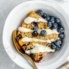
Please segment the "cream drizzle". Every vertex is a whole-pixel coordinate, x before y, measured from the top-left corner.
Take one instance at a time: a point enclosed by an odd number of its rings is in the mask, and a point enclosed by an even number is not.
[[[33,44],[34,48],[30,50],[27,50],[25,51],[27,54],[34,53],[47,52],[55,52],[55,50],[50,48],[51,47],[41,45],[39,44],[34,44],[34,46]]]
[[[21,32],[33,32],[33,30],[21,27],[20,27],[17,29]]]
[[[43,40],[35,38],[23,37],[25,38],[20,39],[24,42],[33,42],[31,41],[40,42],[45,42],[50,43],[56,40],[54,39],[49,39],[51,40],[47,39],[49,40]]]
[[[54,30],[48,29],[42,29],[45,30],[46,30],[47,34],[47,35],[52,34],[60,34],[56,31],[58,30],[52,29]],[[17,29],[21,32],[33,32],[33,30],[21,27],[20,27]],[[38,33],[40,33],[42,31],[39,29],[38,28]]]
[[[27,24],[29,24],[33,22],[48,22],[46,20],[42,18],[37,18],[39,19],[31,17],[26,17],[28,18],[25,18],[24,22]]]

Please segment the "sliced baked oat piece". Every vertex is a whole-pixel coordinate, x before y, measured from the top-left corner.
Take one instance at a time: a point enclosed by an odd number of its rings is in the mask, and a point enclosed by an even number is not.
[[[47,40],[53,39],[56,40],[58,38],[58,35],[57,34],[51,34],[51,35],[41,36],[40,34],[37,35],[37,37],[34,37],[32,36],[32,29],[34,28],[34,26],[38,26],[38,29],[42,30],[42,29],[49,29],[49,27],[47,26],[47,21],[44,19],[39,15],[36,12],[33,11],[29,13],[23,21],[20,27],[18,28],[17,34],[16,34],[17,36],[16,37],[17,42],[26,54],[30,55],[32,57],[32,59],[37,62],[43,59],[42,58],[48,53],[47,52],[40,49],[40,48],[43,48],[44,49],[47,46],[47,48],[46,49],[47,51],[52,51],[53,52],[54,50],[51,50],[50,48],[48,48],[48,46],[50,46],[50,43],[46,42]],[[39,47],[39,49],[38,50],[40,51],[38,53],[33,51],[34,53],[30,53],[31,52],[31,50],[34,50],[35,47],[36,47],[36,43],[38,46],[37,46],[37,49]],[[27,40],[27,41],[23,41],[23,38],[25,38],[25,40]],[[28,39],[24,37],[32,38],[31,39]],[[35,55],[35,56],[33,56],[33,57],[31,55]],[[31,40],[30,42],[29,40]],[[29,53],[27,53],[29,51]],[[42,46],[45,46],[45,47]],[[39,40],[41,40],[39,41]],[[43,41],[41,42],[41,41]],[[31,20],[30,20],[31,19]],[[32,40],[31,39],[32,39]],[[37,41],[36,40],[37,40]],[[28,42],[27,41],[28,41]],[[40,46],[40,47],[39,46]],[[48,50],[47,50],[48,49]]]

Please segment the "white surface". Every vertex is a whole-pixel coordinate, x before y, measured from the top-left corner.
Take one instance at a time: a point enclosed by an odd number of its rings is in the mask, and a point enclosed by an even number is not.
[[[36,2],[32,3],[34,2],[23,3],[21,4],[12,11],[8,17],[5,24],[3,35],[3,41],[5,49],[8,54],[13,61],[20,66],[27,69],[29,68],[30,69],[31,67],[23,57],[18,54],[14,47],[12,43],[11,36],[13,30],[17,28],[24,17],[30,10],[33,10],[41,8],[45,10],[46,12],[47,10],[47,13],[52,15],[53,13],[54,16],[58,16],[62,21],[63,24],[65,28],[66,37],[64,43],[63,49],[60,51],[56,53],[50,55],[46,58],[47,60],[39,64],[37,64],[38,68],[41,69],[47,69],[45,68],[50,69],[50,68],[53,69],[59,66],[66,57],[68,56],[69,48],[67,44],[68,44],[68,36],[69,38],[68,31],[68,23],[69,21],[68,16],[63,9],[59,6],[53,4],[53,3],[48,2],[44,3],[46,2],[40,2],[42,1],[38,2],[39,1]],[[11,22],[11,27],[10,25]],[[27,3],[27,7],[26,5]],[[64,12],[61,12],[62,11]],[[51,56],[52,55],[54,56]]]
[[[53,34],[59,34],[59,33],[56,29],[50,30],[52,29],[42,29],[45,30],[47,33],[47,35],[55,33]],[[19,27],[18,30],[22,32],[33,32],[33,30],[27,28],[21,27]],[[41,31],[39,28],[38,31],[39,35]]]

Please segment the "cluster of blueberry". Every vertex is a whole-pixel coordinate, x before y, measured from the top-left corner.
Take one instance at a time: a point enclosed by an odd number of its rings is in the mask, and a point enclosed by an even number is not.
[[[62,25],[61,24],[61,20],[58,18],[54,16],[49,15],[45,13],[41,10],[38,10],[37,13],[45,19],[47,20],[47,24],[50,28],[51,29],[56,29],[59,33],[59,35],[60,39],[55,41],[56,42],[52,42],[51,44],[51,48],[56,50],[60,50],[61,49],[63,40],[65,35],[64,34],[64,29]],[[38,24],[35,22],[33,22],[34,28],[33,27],[34,32],[32,34],[34,37],[38,35]],[[41,36],[44,36],[48,33],[44,30],[42,30],[40,33]]]
[[[65,35],[64,34],[64,29],[62,25],[61,24],[61,20],[58,18],[54,16],[49,15],[45,13],[41,10],[38,10],[37,13],[45,19],[47,20],[47,25],[52,29],[56,29],[59,33],[59,35],[60,39],[55,41],[56,42],[52,42],[51,44],[51,48],[56,50],[60,50],[62,46],[63,40]],[[45,31],[44,30],[44,32],[45,32]],[[42,33],[43,33],[43,32],[42,31]]]
[[[34,37],[38,35],[38,27],[36,26],[33,28],[34,32],[32,34]],[[44,36],[48,33],[44,30],[42,30],[40,33],[41,36]]]
[[[48,24],[48,25],[51,29],[55,29],[61,32],[65,31],[64,30],[64,29],[61,24],[61,20],[58,18],[54,16],[49,15],[45,13],[41,10],[38,10],[37,13],[45,19],[47,20]],[[60,28],[60,29],[59,30],[59,28]]]

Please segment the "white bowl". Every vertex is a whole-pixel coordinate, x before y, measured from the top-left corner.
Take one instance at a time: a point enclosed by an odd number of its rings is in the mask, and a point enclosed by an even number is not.
[[[69,53],[69,48],[68,44],[69,38],[69,33],[68,35],[69,31],[69,29],[68,22],[69,24],[69,19],[68,15],[63,8],[56,4],[51,2],[45,1],[26,1],[28,2],[24,2],[19,5],[13,9],[9,15],[8,16],[6,20],[3,32],[3,41],[4,47],[7,53],[12,60],[18,65],[23,68],[27,69],[31,69],[32,68],[25,59],[25,58],[18,53],[14,47],[13,43],[12,42],[12,31],[18,28],[18,27],[24,18],[27,14],[28,13],[33,10],[41,9],[45,11],[46,13],[60,18],[62,22],[63,27],[64,25],[65,31],[65,37],[62,49],[60,51],[50,54],[48,54],[47,58],[46,56],[46,60],[40,63],[36,63],[36,65],[37,65],[39,69],[54,69],[61,65],[63,62],[63,60],[65,60]]]

